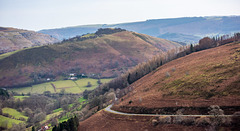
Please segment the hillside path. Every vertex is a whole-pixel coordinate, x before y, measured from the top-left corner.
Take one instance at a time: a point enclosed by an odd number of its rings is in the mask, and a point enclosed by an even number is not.
[[[116,111],[115,111],[110,108],[114,105],[112,104],[110,105],[104,109],[106,111],[112,113],[121,115],[134,116],[185,116],[200,117],[204,117],[202,116],[207,117],[213,117],[216,115],[167,115],[163,114],[165,115],[161,114],[141,114],[127,113]],[[234,115],[217,115],[220,116],[227,117],[231,117]]]
[[[53,87],[55,92],[56,92],[56,88],[54,84],[52,83],[51,82],[52,87]]]

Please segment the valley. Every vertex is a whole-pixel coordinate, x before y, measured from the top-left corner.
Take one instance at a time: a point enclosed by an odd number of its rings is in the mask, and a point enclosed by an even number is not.
[[[194,1],[186,0],[170,0],[164,1],[156,0],[62,0],[0,0],[0,131],[240,131],[240,0],[198,0]]]
[[[96,33],[79,36],[74,37],[55,44],[36,47],[27,48],[3,54],[0,56],[1,60],[0,69],[1,75],[0,83],[3,94],[3,104],[1,105],[2,129],[23,129],[25,126],[28,129],[39,128],[47,125],[51,130],[59,123],[70,122],[73,116],[84,117],[91,114],[94,110],[88,111],[86,110],[91,102],[88,95],[96,89],[110,81],[114,78],[122,74],[139,63],[143,62],[153,57],[158,54],[165,54],[167,51],[182,46],[177,43],[134,32],[130,32],[122,29],[99,29]],[[107,99],[111,99],[113,94],[111,94]],[[15,114],[21,114],[20,118]]]
[[[239,34],[211,37],[213,38],[205,37],[199,41],[199,44],[193,45],[188,45],[163,39],[118,28],[100,28],[95,32],[73,37],[53,44],[35,46],[22,49],[0,55],[0,78],[1,110],[0,115],[1,119],[0,124],[1,130],[33,130],[37,129],[59,131],[64,129],[69,130],[117,130],[121,129],[132,130],[233,130],[238,128],[240,104],[239,73],[240,52]],[[185,34],[167,33],[166,37],[184,37],[189,40],[200,38]]]

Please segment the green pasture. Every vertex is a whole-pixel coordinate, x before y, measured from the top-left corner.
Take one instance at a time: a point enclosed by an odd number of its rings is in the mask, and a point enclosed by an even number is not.
[[[20,101],[22,101],[26,98],[30,96],[14,96],[15,100],[20,99]]]
[[[15,124],[24,123],[25,123],[25,122],[18,120],[10,118],[0,115],[0,127],[5,127],[6,129],[6,125],[8,129],[12,127],[13,123]]]
[[[2,112],[10,115],[16,118],[17,119],[21,118],[21,117],[25,119],[26,121],[28,118],[28,117],[23,115],[23,113],[19,112],[16,110],[12,108],[4,108],[3,107]]]
[[[34,46],[36,47],[32,47],[21,49],[14,51],[5,53],[0,55],[0,60],[12,55],[20,51],[29,49],[38,47],[40,46]]]
[[[55,117],[61,114],[63,111],[59,111],[54,113],[53,113],[46,116],[45,120],[41,121],[40,123],[42,124],[47,121],[50,120],[50,119]]]
[[[64,110],[61,108],[60,108],[53,110],[54,113],[59,112]]]
[[[49,91],[52,93],[59,93],[63,88],[67,93],[80,93],[87,89],[88,90],[92,90],[96,88],[98,86],[97,79],[85,78],[83,79],[79,79],[75,81],[71,80],[62,80],[58,81],[50,82],[34,85],[30,87],[14,88],[9,90],[22,94],[20,93],[26,94],[30,92],[30,93],[34,93],[41,94],[45,91]],[[101,82],[104,83],[108,82],[113,79],[101,79]],[[92,87],[86,87],[88,83],[89,81],[92,85]],[[53,84],[56,88],[56,92],[55,91],[52,85]]]
[[[21,50],[18,50],[16,51],[5,53],[0,55],[0,60],[5,58]]]
[[[78,100],[80,104],[81,103],[87,100],[82,97],[81,96]]]

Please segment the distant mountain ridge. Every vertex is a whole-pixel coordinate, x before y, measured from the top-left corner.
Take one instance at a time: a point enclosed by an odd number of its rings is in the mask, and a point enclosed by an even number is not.
[[[182,45],[171,41],[133,32],[126,31],[121,29],[99,29],[96,33],[73,37],[57,44],[49,45],[22,50],[0,60],[0,87],[9,87],[21,85],[29,85],[44,82],[49,78],[58,80],[68,78],[70,73],[82,74],[93,74],[96,78],[101,77],[115,77],[120,75],[128,69],[157,55]]]
[[[4,53],[21,49],[30,47],[39,46],[50,44],[52,44],[59,41],[59,40],[50,36],[46,34],[39,33],[32,31],[25,30],[13,28],[0,27],[0,53]]]
[[[169,40],[190,43],[198,42],[199,39],[205,36],[212,36],[217,35],[228,34],[240,31],[240,16],[214,16],[210,17],[186,17],[180,18],[160,19],[156,19],[139,22],[116,24],[109,25],[107,24],[89,25],[70,27],[63,28],[53,29],[40,30],[39,32],[51,35],[56,38],[60,39],[64,39],[88,33],[94,33],[97,29],[102,28],[120,28],[149,35],[152,36],[161,38],[165,34],[172,34],[172,33],[176,34],[175,37],[167,37]]]

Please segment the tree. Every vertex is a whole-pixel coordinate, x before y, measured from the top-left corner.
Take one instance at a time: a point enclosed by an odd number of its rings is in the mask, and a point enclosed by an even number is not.
[[[6,120],[0,123],[0,127],[6,128],[7,130],[8,126],[8,120]]]
[[[60,94],[60,95],[64,95],[65,93],[65,89],[61,89]]]
[[[86,87],[92,87],[92,85],[89,81]]]
[[[10,96],[7,90],[5,90],[1,88],[0,89],[0,99],[3,99],[4,100],[9,98]]]
[[[100,85],[101,83],[102,85],[101,79],[98,79],[97,83]]]
[[[100,101],[99,97],[95,97],[88,103],[90,104],[90,108],[92,108],[100,105]]]
[[[10,131],[24,131],[26,128],[25,124],[21,123],[17,124],[13,123],[12,125],[12,129],[11,127]]]
[[[233,125],[232,129],[235,130],[240,129],[240,112],[236,112],[233,114],[232,121],[232,127]]]
[[[196,47],[197,52],[198,51],[211,48],[212,47],[214,47],[214,42],[211,38],[207,37],[205,37],[199,41],[199,45],[197,46]]]
[[[66,104],[62,106],[62,109],[66,111],[68,110],[68,105]]]
[[[54,103],[51,103],[47,104],[45,108],[45,112],[48,114],[50,114],[54,108]]]
[[[35,127],[33,125],[32,127],[32,131],[35,131]]]
[[[211,124],[213,129],[218,130],[216,128],[220,126],[223,122],[223,118],[218,115],[224,115],[224,111],[221,109],[220,108],[218,105],[211,105],[209,108],[210,111],[209,112],[208,111],[209,115],[214,115],[214,117],[209,120],[211,120]]]
[[[218,105],[211,105],[209,108],[210,111],[208,112],[210,116],[211,115],[217,116],[220,115],[224,115],[224,111],[221,109],[220,108]]]
[[[49,91],[45,91],[42,93],[46,96],[50,97],[51,96],[51,92]]]
[[[77,117],[76,116],[72,118],[71,118],[67,121],[60,123],[57,125],[56,124],[52,130],[53,131],[66,131],[64,130],[71,131],[77,131],[77,129],[79,125],[79,121]]]
[[[58,123],[57,119],[55,118],[51,120],[51,126],[56,126]]]
[[[32,121],[33,123],[37,123],[42,121],[46,118],[46,114],[42,112],[41,113],[35,114]]]
[[[55,125],[52,130],[53,131],[58,131],[57,125]]]
[[[192,44],[190,46],[190,53],[194,52],[194,48]]]
[[[83,94],[83,98],[86,99],[88,99],[88,94],[92,92],[91,91],[85,90],[84,90]]]

